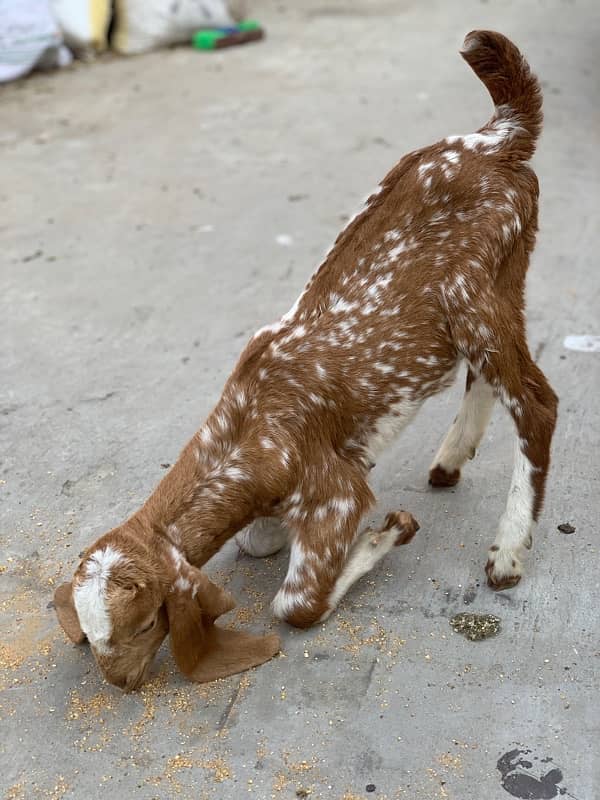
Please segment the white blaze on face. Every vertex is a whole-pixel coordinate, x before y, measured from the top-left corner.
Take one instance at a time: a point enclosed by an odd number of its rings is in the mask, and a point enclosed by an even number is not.
[[[108,642],[112,633],[112,624],[108,610],[106,594],[107,583],[112,567],[119,563],[125,561],[123,555],[112,547],[108,546],[93,553],[88,560],[85,579],[74,590],[73,597],[81,628],[86,635],[91,645],[101,653],[105,654],[110,652]]]

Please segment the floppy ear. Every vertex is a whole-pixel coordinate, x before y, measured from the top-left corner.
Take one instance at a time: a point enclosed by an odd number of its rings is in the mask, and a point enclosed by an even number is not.
[[[86,637],[80,626],[72,595],[72,583],[63,583],[56,588],[54,595],[54,600],[55,608],[59,622],[70,640],[76,644],[80,644],[84,642]]]
[[[175,585],[166,597],[166,606],[169,619],[171,648],[178,667],[185,676],[196,682],[206,682],[241,672],[265,662],[280,650],[279,638],[275,635],[260,637],[238,632],[222,629],[214,625],[214,619],[234,607],[235,603],[230,593],[213,584],[203,573],[194,568],[194,586]]]
[[[169,623],[171,648],[178,667],[185,675],[189,675],[199,662],[206,648],[205,640],[208,627],[215,619],[235,607],[235,601],[229,592],[217,586],[202,571],[188,565],[188,578],[181,577],[177,579],[165,599]]]
[[[205,615],[215,619],[226,613],[234,608],[236,604],[235,600],[230,592],[220,587],[214,583],[202,572],[196,568],[192,568],[193,574],[194,586],[193,593]]]
[[[187,676],[194,670],[201,657],[204,647],[205,632],[200,607],[189,591],[181,591],[173,588],[166,598],[166,605],[168,617],[171,649],[177,665],[182,673]]]
[[[225,677],[242,672],[266,662],[280,651],[280,640],[276,634],[258,636],[222,628],[212,623],[205,632],[204,645],[205,649],[200,660],[192,672],[187,675],[192,681],[202,683]]]

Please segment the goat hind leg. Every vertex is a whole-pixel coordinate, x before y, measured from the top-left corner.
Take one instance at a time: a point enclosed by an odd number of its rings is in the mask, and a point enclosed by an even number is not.
[[[489,587],[499,590],[512,587],[519,582],[522,572],[522,560],[527,550],[531,549],[533,529],[541,511],[550,461],[550,448],[557,415],[557,398],[542,372],[532,360],[525,348],[515,348],[509,355],[518,366],[518,370],[510,369],[490,377],[496,382],[500,399],[511,415],[516,428],[517,441],[513,473],[506,508],[500,522],[496,538],[489,551],[486,571]]]
[[[477,375],[469,368],[467,374],[465,393],[458,413],[432,462],[429,474],[429,483],[436,488],[453,486],[459,481],[462,467],[468,459],[473,458],[488,425],[495,401],[494,389],[482,375]]]

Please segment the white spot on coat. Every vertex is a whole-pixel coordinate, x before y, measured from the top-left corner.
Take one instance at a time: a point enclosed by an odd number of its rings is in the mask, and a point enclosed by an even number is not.
[[[191,589],[191,582],[186,578],[179,576],[174,583],[175,588],[182,592]]]

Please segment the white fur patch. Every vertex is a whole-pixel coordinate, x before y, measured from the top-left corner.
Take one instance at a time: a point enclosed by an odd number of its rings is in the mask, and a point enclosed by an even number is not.
[[[329,616],[352,585],[361,577],[371,570],[384,555],[392,548],[399,533],[398,528],[392,527],[389,531],[374,533],[364,532],[355,542],[345,566],[337,579],[333,590],[328,600],[328,609],[322,616],[320,621],[324,620]]]
[[[520,548],[524,547],[529,538],[534,524],[533,513],[535,494],[532,482],[534,468],[518,443],[516,450],[514,467],[506,509],[501,519],[495,543],[502,549],[509,549],[518,555]]]
[[[176,524],[170,524],[167,528],[167,535],[169,539],[177,545],[181,545],[181,533],[178,528]]]
[[[284,586],[297,583],[300,579],[302,571],[306,561],[306,551],[300,542],[296,538],[292,543],[288,568]]]
[[[334,298],[331,307],[331,311],[334,313],[348,313],[356,310],[359,308],[359,304],[355,302],[349,302],[341,298]]]
[[[443,157],[448,161],[453,164],[458,164],[460,160],[460,152],[455,150],[448,150],[443,153]]]
[[[449,473],[461,468],[478,446],[488,425],[495,401],[494,389],[480,375],[472,384],[469,391],[465,394],[458,414],[436,455],[432,463],[432,467],[440,466]]]
[[[288,533],[277,518],[258,518],[249,526],[236,534],[236,541],[241,550],[254,557],[265,557],[276,553],[287,543]]]
[[[480,147],[482,148],[483,152],[490,153],[497,152],[503,144],[522,130],[514,118],[497,118],[491,125],[480,132],[472,133],[462,136],[450,136],[446,138],[446,142],[451,145],[460,142],[465,148],[473,151]],[[497,108],[504,114],[503,107]]]
[[[303,591],[288,590],[283,586],[277,593],[272,601],[271,606],[274,616],[281,620],[285,619],[288,615],[299,607],[308,606],[309,600],[307,593]]]
[[[110,546],[92,553],[88,560],[85,580],[74,589],[73,596],[74,602],[81,628],[86,635],[92,646],[102,653],[110,653],[108,642],[112,633],[112,623],[109,615],[106,598],[106,586],[112,568],[125,560],[122,554]]]
[[[234,466],[230,466],[225,469],[223,474],[228,478],[235,481],[239,481],[246,480],[248,476],[241,468]]]
[[[343,517],[346,517],[353,513],[356,508],[356,500],[352,497],[337,497],[328,501],[328,507],[332,509],[336,513]]]
[[[494,542],[495,548],[489,551],[488,557],[492,567],[491,577],[498,582],[508,576],[519,576],[522,572],[522,559],[526,551],[531,545],[534,526],[533,511],[535,494],[531,479],[535,469],[523,451],[523,442],[518,442],[514,467],[506,509],[500,521],[498,533]]]
[[[278,323],[269,324],[262,327],[252,336],[252,341],[267,333],[277,333],[281,330],[283,326],[282,322],[276,322]]]
[[[184,559],[181,552],[175,546],[171,546],[170,549],[171,554],[175,568],[178,572],[180,570],[184,562]]]
[[[175,581],[174,585],[178,590],[183,592],[189,590],[191,587],[191,583],[186,577],[179,576]]]
[[[391,405],[389,413],[382,416],[378,419],[375,428],[370,434],[367,442],[366,449],[369,457],[371,461],[376,461],[378,456],[402,430],[414,416],[422,403],[406,400]]]
[[[435,166],[435,162],[427,162],[420,165],[419,165],[418,169],[418,173],[419,177],[423,177],[424,174]]]

